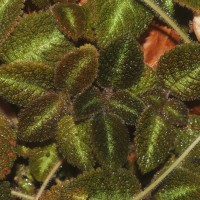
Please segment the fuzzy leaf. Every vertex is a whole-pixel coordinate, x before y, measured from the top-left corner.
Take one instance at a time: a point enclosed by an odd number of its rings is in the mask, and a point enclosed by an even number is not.
[[[29,161],[30,171],[33,176],[37,181],[42,182],[44,181],[51,170],[55,164],[58,160],[59,159],[57,151],[56,146],[57,145],[53,144],[51,145],[50,145],[42,147],[38,147],[33,149],[29,158]]]
[[[4,65],[0,68],[0,96],[12,103],[16,104],[19,106],[23,106],[27,104],[29,102],[41,96],[45,93],[47,89],[51,89],[55,86],[53,86],[54,76],[54,72],[53,68],[50,67],[43,64],[27,62],[28,63],[16,63]]]
[[[0,43],[2,43],[9,35],[13,30],[16,25],[18,20],[19,20],[20,16],[22,13],[22,11],[24,0],[0,0]]]
[[[126,127],[118,116],[111,114],[108,114],[104,115],[99,115],[94,118],[93,123],[93,139],[94,147],[97,158],[100,162],[102,165],[113,168],[120,167],[125,163],[127,159],[129,138],[128,131]]]
[[[185,44],[178,46],[172,50],[162,56],[159,62],[157,71],[159,79],[163,82],[164,86],[168,89],[171,90],[172,94],[173,94],[183,100],[190,100],[199,99],[200,97],[200,89],[199,85],[200,81],[200,45],[195,43],[190,43],[192,44]]]
[[[97,75],[98,69],[98,54],[97,49],[93,46],[88,44],[88,45],[83,46],[78,49],[75,51],[71,52],[65,56],[58,67],[57,66],[56,73],[55,82],[57,87],[60,88],[66,88],[71,95],[73,96],[79,94],[77,93],[81,93],[90,86],[95,79]]]
[[[92,170],[81,175],[76,179],[65,186],[62,191],[62,197],[64,197],[64,200],[72,200],[81,199],[85,200],[87,199],[106,200],[110,199],[115,200],[130,200],[134,193],[138,193],[140,190],[140,185],[138,181],[135,176],[131,174],[128,170],[124,169],[120,169],[112,171],[103,170],[99,168],[96,171]]]
[[[83,6],[88,12],[89,17],[90,21],[90,25],[95,31],[99,46],[104,47],[120,36],[125,35],[130,35],[133,37],[138,36],[146,29],[148,25],[151,21],[153,16],[151,12],[144,6],[136,0],[93,0],[94,1],[89,1]],[[126,23],[130,21],[132,23]]]
[[[19,128],[17,136],[19,140],[21,140],[27,142],[42,142],[54,137],[55,129],[58,121],[62,115],[64,111],[65,107],[64,109],[65,104],[63,100],[57,95],[53,93],[49,94],[47,94],[28,104],[25,108],[19,115]]]
[[[37,61],[45,63],[53,66],[58,63],[65,54],[70,51],[74,48],[70,42],[66,40],[56,27],[55,22],[52,15],[48,12],[40,12],[38,13],[33,13],[29,15],[25,15],[20,22],[20,23],[12,34],[7,41],[3,44],[2,49],[1,56],[4,61],[8,63],[15,61],[15,62],[28,61]]]
[[[16,158],[16,139],[15,132],[12,127],[11,124],[4,115],[0,113],[0,180],[4,179],[10,172],[12,166]]]
[[[11,195],[10,183],[7,181],[4,181],[0,182],[0,199],[3,200],[12,200]]]
[[[183,168],[178,168],[180,169],[176,169],[169,175],[167,177],[163,182],[156,192],[156,193],[153,199],[158,200],[198,200],[200,195],[200,177],[195,174]]]
[[[198,0],[174,0],[174,2],[176,2],[183,6],[184,6],[194,11],[199,12],[200,12],[200,1]]]
[[[114,95],[113,94],[109,100],[108,98],[109,110],[109,111],[119,116],[123,119],[126,124],[134,125],[136,122],[136,121],[140,115],[144,108],[144,104],[143,103],[139,98],[131,96],[129,93],[120,91],[118,93],[117,91]]]
[[[92,155],[91,140],[91,131],[92,131],[90,122],[82,122],[76,125],[72,116],[65,116],[59,121],[58,126],[56,133],[56,138],[58,145],[58,147],[62,155],[67,161],[69,163],[83,170],[88,170],[94,167],[94,160]]]
[[[99,57],[100,67],[98,79],[99,83],[104,87],[112,87],[116,88],[125,89],[130,87],[134,84],[138,82],[144,68],[143,57],[142,53],[138,44],[135,40],[129,37],[123,37],[119,38],[102,51],[100,51],[100,59]]]
[[[96,88],[93,88],[86,91],[75,99],[74,104],[74,109],[75,115],[77,119],[82,119],[87,118],[93,116],[99,112],[101,111],[102,107],[102,100],[100,91]]]
[[[75,41],[76,41],[84,34],[86,27],[86,17],[82,7],[78,5],[74,4],[64,4],[58,3],[52,8],[52,12],[61,30],[67,36]]]
[[[138,164],[142,172],[142,173],[146,173],[154,169],[164,162],[169,154],[169,151],[172,146],[173,141],[175,136],[176,136],[174,128],[162,117],[156,113],[152,107],[149,107],[144,111],[139,120],[136,129],[135,137],[136,151],[138,155]]]

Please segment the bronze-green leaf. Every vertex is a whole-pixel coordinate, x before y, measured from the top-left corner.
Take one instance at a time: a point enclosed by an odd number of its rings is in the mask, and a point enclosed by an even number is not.
[[[83,170],[88,170],[94,167],[94,161],[92,153],[91,136],[91,132],[92,130],[90,121],[83,122],[76,124],[72,116],[65,116],[59,121],[58,126],[56,133],[56,139],[58,146],[59,149],[62,155],[67,161],[69,163]]]
[[[196,43],[191,43],[189,44],[184,44],[176,47],[172,50],[162,56],[159,62],[158,67],[157,73],[160,80],[166,88],[170,90],[173,94],[183,100],[190,100],[199,99],[200,97],[200,86],[199,88],[200,80],[200,45]]]
[[[67,54],[61,62],[59,66],[57,67],[56,72],[55,82],[57,87],[60,88],[65,88],[68,90],[69,94],[73,96],[83,92],[85,90],[92,84],[95,79],[97,75],[98,69],[98,51],[93,45],[87,44],[74,51],[73,51]]]
[[[120,119],[117,115],[109,114],[102,114],[97,116],[96,116],[93,121],[93,142],[95,151],[97,158],[103,166],[114,168],[123,166],[125,163],[127,159],[128,149],[129,136],[127,128],[122,122],[121,117]]]
[[[18,139],[22,141],[29,142],[42,142],[54,137],[55,131],[55,129],[57,125],[57,123],[64,112],[65,108],[65,104],[63,99],[57,95],[53,93],[49,93],[51,94],[47,94],[28,104],[27,105],[24,110],[21,111],[19,115],[19,129],[17,135]]]
[[[24,63],[15,63],[4,65],[0,68],[0,96],[7,100],[8,101],[15,104],[19,106],[23,106],[27,104],[29,102],[43,95],[46,91],[46,90],[51,89],[54,87],[54,72],[53,68],[43,64],[31,62],[26,62]]]
[[[8,63],[12,62],[31,61],[37,61],[42,62],[48,64],[52,66],[56,65],[66,53],[74,49],[73,45],[68,41],[64,37],[57,28],[54,20],[52,15],[48,11],[44,12],[43,12],[28,14],[30,15],[24,15],[16,29],[3,45],[1,52],[1,57],[4,61]]]
[[[45,180],[51,170],[54,166],[57,161],[59,160],[58,153],[56,148],[56,144],[52,144],[47,146],[41,147],[37,147],[32,150],[30,155],[29,158],[29,163],[30,171],[33,176],[37,181],[42,182]]]
[[[143,70],[144,66],[143,59],[143,55],[140,49],[138,42],[136,41],[132,38],[128,36],[126,37],[124,36],[117,39],[111,44],[104,49],[100,51],[100,59],[99,57],[100,67],[99,71],[98,82],[104,87],[111,87],[123,89],[129,88],[138,82]]]
[[[86,27],[86,17],[82,7],[76,4],[66,4],[58,3],[52,8],[52,12],[62,32],[67,36],[75,41],[76,41],[84,34]]]
[[[173,145],[173,141],[176,135],[176,133],[173,127],[161,116],[151,107],[149,107],[144,111],[139,120],[136,129],[135,137],[136,151],[138,155],[138,159],[137,162],[142,173],[146,173],[154,169],[164,162],[169,154],[170,149]]]
[[[12,32],[17,23],[17,22],[20,18],[20,16],[22,13],[22,11],[24,0],[0,0],[0,43],[1,43],[9,36],[10,32]]]
[[[11,194],[10,183],[7,181],[1,181],[0,184],[0,199],[3,200],[12,200]]]

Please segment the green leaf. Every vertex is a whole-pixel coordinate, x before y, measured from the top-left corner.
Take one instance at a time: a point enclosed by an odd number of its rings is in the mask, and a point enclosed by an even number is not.
[[[140,190],[140,186],[139,182],[135,176],[131,174],[128,170],[124,169],[120,169],[111,171],[103,170],[99,168],[96,171],[92,170],[81,175],[76,179],[65,186],[62,191],[62,196],[63,196],[65,200],[73,200],[80,199],[87,200],[85,199],[98,200],[106,200],[110,199],[115,200],[130,200],[134,193],[138,193]]]
[[[100,162],[104,166],[113,168],[120,167],[125,164],[126,160],[127,160],[128,150],[129,135],[128,131],[126,127],[118,116],[111,114],[107,114],[103,115],[99,115],[94,118],[93,123],[93,138],[94,148],[97,158]]]
[[[97,40],[100,47],[104,47],[111,43],[114,40],[120,36],[125,35],[131,35],[131,37],[139,36],[147,27],[151,21],[153,16],[152,14],[146,7],[136,0],[95,0],[91,1],[88,1],[83,7],[88,11],[90,27],[95,30]],[[126,23],[130,21],[132,23]]]
[[[31,61],[38,61],[53,66],[57,64],[66,53],[74,49],[71,43],[65,39],[65,38],[59,31],[56,27],[55,22],[51,13],[47,12],[41,12],[37,13],[34,13],[24,16],[15,30],[6,42],[2,45],[1,56],[4,61],[8,63],[12,62]]]
[[[174,12],[174,5],[173,0],[153,0],[156,4],[160,6],[165,12],[166,13],[170,16],[173,16]]]
[[[58,126],[56,133],[56,139],[58,146],[59,149],[62,155],[67,161],[69,163],[83,170],[88,170],[94,167],[94,161],[92,153],[91,142],[91,134],[92,130],[90,121],[82,122],[76,125],[72,116],[65,116],[59,121]]]
[[[179,3],[179,4],[188,8],[196,12],[200,12],[200,1],[196,0],[174,0],[174,2]]]
[[[18,20],[20,19],[20,15],[22,14],[22,11],[24,0],[0,0],[0,43],[2,43],[9,35],[13,30],[16,25]]]
[[[167,177],[163,182],[156,192],[155,196],[154,197],[155,200],[198,200],[200,195],[200,177],[193,173],[183,168],[178,168],[180,169],[176,169],[169,175]]]
[[[85,44],[87,45],[81,47],[75,51],[68,53],[61,62],[59,66],[58,66],[56,70],[55,81],[57,87],[60,88],[65,88],[68,90],[69,94],[73,96],[83,92],[85,90],[91,86],[97,75],[98,71],[98,53],[97,49],[93,46],[89,44]]]
[[[172,50],[162,56],[159,62],[158,67],[157,73],[160,80],[167,89],[171,90],[172,94],[178,97],[183,100],[190,100],[199,99],[200,95],[200,89],[199,85],[200,79],[200,45],[195,43],[192,43],[188,44],[184,44],[176,47]]]
[[[86,27],[86,17],[84,11],[82,7],[76,4],[64,4],[58,3],[52,8],[52,12],[59,26],[61,31],[67,36],[75,41],[77,41],[82,35],[83,37]]]
[[[37,181],[42,182],[44,181],[55,164],[59,159],[56,147],[56,144],[51,144],[53,145],[50,145],[42,147],[37,147],[33,149],[29,158],[29,163],[30,171],[33,176]]]
[[[109,111],[119,116],[123,119],[125,123],[131,125],[135,125],[136,121],[140,115],[144,108],[144,104],[143,103],[139,98],[131,96],[129,93],[123,91],[119,91],[119,92],[114,93],[108,101],[109,107]]]
[[[139,120],[136,129],[135,137],[136,151],[138,155],[138,159],[137,162],[142,173],[146,173],[154,169],[164,162],[168,156],[169,154],[170,149],[173,145],[173,141],[176,135],[175,129],[161,116],[155,111],[153,107],[149,107],[144,111]]]
[[[12,200],[11,195],[10,183],[7,181],[1,181],[0,184],[0,199],[3,200]]]
[[[42,8],[46,8],[51,5],[50,2],[50,0],[32,0],[33,4],[34,4],[39,8],[44,9]]]
[[[0,180],[5,179],[6,175],[8,175],[10,172],[14,162],[16,158],[16,137],[14,129],[13,129],[11,124],[5,116],[1,113],[0,114],[0,159]]]
[[[100,66],[98,80],[102,87],[112,87],[116,88],[125,89],[130,87],[138,82],[143,70],[144,66],[143,59],[143,55],[140,49],[138,42],[133,39],[134,38],[128,37],[123,37],[125,36],[121,37],[116,40],[106,48],[100,51],[100,59],[99,57]]]
[[[30,103],[25,107],[25,109],[20,112],[19,117],[19,125],[18,123],[19,129],[17,135],[18,139],[22,141],[29,142],[42,142],[54,137],[55,129],[57,125],[57,123],[62,116],[62,115],[65,111],[65,104],[63,99],[57,95],[53,93],[50,93],[45,95]]]
[[[19,106],[23,106],[30,102],[31,101],[38,98],[43,95],[46,91],[46,90],[51,89],[55,86],[53,85],[54,81],[54,72],[53,68],[50,67],[43,64],[36,63],[32,62],[27,62],[23,63],[15,63],[4,65],[0,68],[0,96],[1,96],[8,101],[15,104]]]

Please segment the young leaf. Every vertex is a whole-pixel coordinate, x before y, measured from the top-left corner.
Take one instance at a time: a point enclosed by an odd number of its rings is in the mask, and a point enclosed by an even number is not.
[[[144,111],[139,120],[136,129],[135,137],[136,151],[138,155],[138,164],[142,172],[142,173],[146,173],[154,169],[164,162],[169,154],[169,151],[172,146],[174,138],[176,135],[176,133],[173,127],[162,117],[156,113],[152,107],[149,107]]]
[[[78,5],[74,4],[64,4],[58,3],[52,8],[52,12],[61,30],[67,36],[75,41],[76,41],[84,34],[86,27],[86,19],[85,14],[82,7]]]
[[[5,117],[4,115],[0,113],[0,159],[1,157],[0,166],[0,180],[4,179],[10,172],[11,167],[12,167],[14,162],[16,158],[16,139],[15,132],[12,128],[11,124],[10,123]]]
[[[7,181],[1,181],[0,184],[0,199],[3,200],[12,200],[11,195],[10,183]]]
[[[29,163],[30,171],[33,176],[37,181],[42,182],[45,180],[48,174],[58,160],[59,159],[56,147],[56,144],[52,144],[47,146],[34,148],[31,153],[29,159]]]
[[[0,43],[2,43],[9,35],[13,30],[19,19],[21,14],[22,14],[22,11],[24,0],[0,0]]]
[[[97,88],[93,87],[93,88],[86,91],[82,94],[77,97],[74,101],[74,109],[75,115],[77,119],[82,119],[90,117],[96,114],[102,110],[102,99],[100,91]]]
[[[183,100],[190,100],[199,99],[200,95],[200,89],[199,85],[200,77],[200,45],[195,43],[191,43],[189,44],[185,44],[178,46],[172,50],[162,56],[159,62],[158,67],[157,73],[160,80],[164,85],[167,89],[171,90],[172,94],[173,94]]]
[[[136,177],[129,172],[128,170],[124,169],[120,169],[111,171],[103,170],[99,168],[96,171],[92,170],[81,175],[76,179],[65,186],[62,191],[62,197],[65,197],[66,200],[84,199],[85,200],[89,198],[90,199],[106,200],[110,199],[121,200],[121,199],[126,200],[130,200],[134,193],[138,193],[140,190],[140,185]]]
[[[134,84],[138,82],[143,70],[144,66],[143,60],[143,56],[138,43],[137,41],[130,37],[124,37],[124,36],[117,39],[103,50],[101,51],[100,52],[100,59],[99,57],[100,66],[98,80],[102,87],[112,87],[116,88],[125,89],[130,87]]]
[[[98,69],[98,53],[97,49],[93,46],[89,44],[85,44],[87,45],[81,47],[75,51],[73,51],[67,54],[56,69],[55,82],[57,87],[60,88],[65,88],[68,90],[69,94],[73,96],[79,94],[77,93],[81,93],[89,87],[95,79],[97,75]]]
[[[16,63],[4,65],[0,68],[0,96],[1,96],[8,101],[15,104],[19,106],[23,106],[27,104],[29,102],[43,95],[46,91],[46,90],[51,89],[55,86],[53,86],[54,78],[54,72],[53,68],[50,67],[43,64],[36,63],[32,62],[26,62],[24,63]]]
[[[174,0],[174,2],[176,2],[183,6],[184,6],[196,12],[200,12],[200,1],[196,0]]]
[[[138,36],[146,29],[148,25],[151,21],[153,16],[151,12],[147,8],[141,4],[136,0],[93,0],[94,1],[89,1],[83,6],[88,12],[89,17],[90,21],[90,26],[94,29],[97,36],[98,44],[100,47],[104,47],[120,36],[125,35],[131,35],[131,37]],[[126,23],[130,21],[132,23]]]
[[[103,115],[99,115],[94,118],[93,123],[93,139],[94,147],[97,158],[100,162],[104,166],[113,168],[120,167],[125,163],[127,159],[129,138],[128,131],[126,127],[118,116],[111,114],[107,114]]]
[[[82,122],[76,125],[72,116],[65,116],[59,121],[58,126],[56,133],[56,138],[58,145],[58,147],[62,155],[67,161],[69,163],[83,170],[88,170],[94,167],[94,161],[92,153],[91,142],[91,126],[90,121]]]
[[[54,137],[55,130],[57,123],[64,112],[65,108],[65,104],[62,98],[57,95],[53,93],[51,93],[43,96],[34,101],[29,103],[25,108],[25,109],[20,112],[19,117],[19,129],[17,135],[18,139],[22,141],[29,142],[42,142]]]
[[[4,61],[8,63],[12,62],[31,61],[38,61],[53,66],[58,63],[65,54],[70,51],[74,49],[74,48],[70,42],[66,40],[56,27],[55,22],[51,13],[47,12],[40,12],[38,13],[34,13],[24,16],[15,30],[6,42],[2,45],[1,56]]]
[[[136,121],[140,115],[144,108],[144,104],[143,103],[139,98],[131,96],[129,93],[122,91],[118,91],[120,92],[117,92],[113,95],[111,97],[108,101],[109,111],[119,116],[123,119],[126,124],[135,125]]]

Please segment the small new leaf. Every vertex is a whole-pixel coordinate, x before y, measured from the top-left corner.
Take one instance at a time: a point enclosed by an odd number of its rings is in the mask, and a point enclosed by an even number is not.
[[[53,68],[50,67],[43,64],[36,63],[32,62],[26,62],[24,63],[16,63],[4,65],[0,68],[0,96],[1,96],[8,101],[15,104],[19,106],[24,106],[31,101],[38,98],[43,95],[46,91],[46,90],[51,89],[55,86],[53,86],[54,78],[54,72]]]

